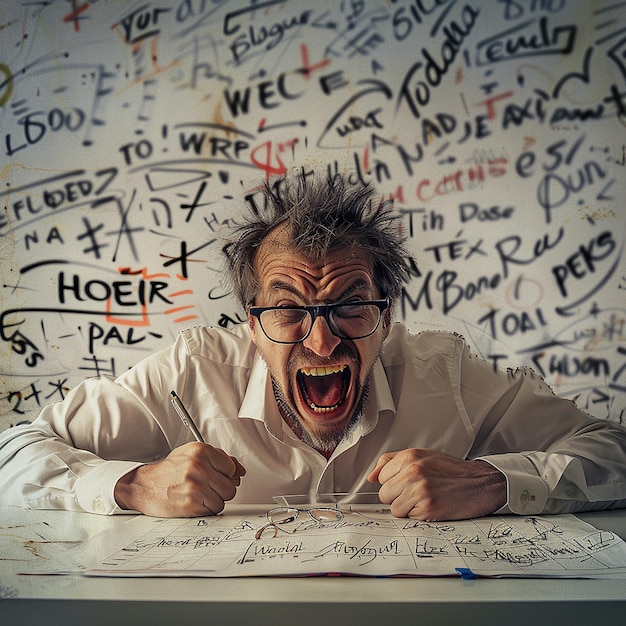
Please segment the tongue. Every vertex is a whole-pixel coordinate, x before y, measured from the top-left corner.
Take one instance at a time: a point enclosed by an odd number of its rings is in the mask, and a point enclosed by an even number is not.
[[[321,407],[330,407],[339,403],[341,399],[343,383],[342,373],[340,373],[321,376],[304,376],[303,378],[308,396],[315,405]]]

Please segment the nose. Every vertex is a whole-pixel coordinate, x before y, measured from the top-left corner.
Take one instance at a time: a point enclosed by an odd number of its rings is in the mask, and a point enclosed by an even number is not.
[[[331,330],[326,320],[322,316],[318,316],[315,320],[308,336],[303,341],[303,345],[314,352],[318,355],[324,357],[330,356],[341,341]]]

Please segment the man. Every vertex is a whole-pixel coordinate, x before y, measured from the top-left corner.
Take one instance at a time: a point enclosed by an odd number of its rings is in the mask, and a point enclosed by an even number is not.
[[[0,501],[28,507],[73,509],[108,514],[132,511],[158,516],[196,516],[219,513],[226,502],[265,503],[280,494],[377,491],[395,516],[434,520],[469,518],[495,513],[540,514],[626,506],[626,432],[614,423],[589,419],[568,400],[558,399],[532,371],[498,371],[472,355],[459,336],[443,333],[409,334],[401,324],[391,324],[391,310],[406,275],[406,254],[387,203],[377,203],[370,188],[350,185],[340,177],[328,178],[300,173],[264,186],[265,204],[236,234],[238,238],[225,249],[235,293],[247,312],[247,322],[232,329],[195,328],[183,332],[172,347],[151,356],[114,381],[89,379],[70,392],[64,402],[47,406],[32,424],[12,429],[0,435]],[[168,402],[172,389],[179,394],[207,443],[196,442]]]

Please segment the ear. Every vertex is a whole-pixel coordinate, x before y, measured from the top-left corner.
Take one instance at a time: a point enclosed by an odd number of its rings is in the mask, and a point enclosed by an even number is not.
[[[389,334],[391,329],[392,319],[392,311],[394,302],[391,300],[390,306],[384,311],[381,322],[383,331],[383,340],[386,339]]]
[[[251,339],[254,345],[258,345],[257,340],[256,332],[257,324],[256,325],[257,319],[249,313],[247,313],[247,318],[249,329],[250,329]]]

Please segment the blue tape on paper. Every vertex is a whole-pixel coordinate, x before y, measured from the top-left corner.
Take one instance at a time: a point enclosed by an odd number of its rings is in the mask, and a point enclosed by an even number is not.
[[[479,577],[468,568],[455,568],[456,571],[460,574],[462,579],[467,580],[477,579]]]

